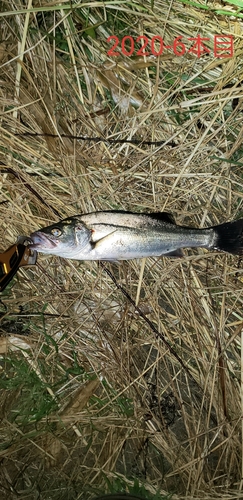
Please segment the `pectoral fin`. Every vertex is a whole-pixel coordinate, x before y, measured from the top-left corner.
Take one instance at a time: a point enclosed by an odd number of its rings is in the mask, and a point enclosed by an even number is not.
[[[92,247],[96,249],[101,245],[107,242],[108,246],[109,245],[111,236],[117,231],[116,229],[96,240],[95,237],[95,230],[92,230],[91,240],[90,244],[91,242]],[[108,247],[107,248],[108,250]]]
[[[92,249],[96,256],[96,259],[104,261],[108,261],[110,262],[117,263],[120,261],[118,261],[116,256],[112,257],[112,253],[114,245],[114,240],[113,236],[114,234],[117,230],[116,229],[95,241],[90,240],[90,242]],[[96,234],[94,237],[97,236]]]

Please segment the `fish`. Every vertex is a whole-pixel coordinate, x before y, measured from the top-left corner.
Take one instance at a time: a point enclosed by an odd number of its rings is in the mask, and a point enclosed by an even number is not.
[[[237,220],[206,228],[197,228],[177,225],[173,216],[166,212],[144,213],[138,213],[122,211],[101,211],[71,216],[49,226],[39,229],[30,235],[30,248],[44,254],[54,255],[69,259],[86,260],[116,261],[164,256],[179,257],[183,256],[182,249],[202,247],[211,250],[216,250],[238,255],[243,255],[243,219]]]

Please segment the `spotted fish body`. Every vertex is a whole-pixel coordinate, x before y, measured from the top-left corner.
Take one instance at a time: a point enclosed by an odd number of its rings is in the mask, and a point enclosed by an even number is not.
[[[55,255],[71,259],[84,260],[102,260],[115,261],[164,255],[182,256],[181,248],[200,247],[220,250],[235,254],[241,254],[243,250],[243,219],[204,229],[191,228],[176,225],[172,216],[167,213],[154,213],[148,214],[117,211],[103,211],[73,216],[41,229],[31,234],[31,248],[43,253]]]

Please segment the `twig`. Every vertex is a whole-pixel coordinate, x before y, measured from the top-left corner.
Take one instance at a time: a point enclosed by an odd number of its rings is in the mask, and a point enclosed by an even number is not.
[[[158,146],[165,145],[175,147],[176,143],[173,141],[168,141],[168,142],[164,140],[160,141],[146,141],[138,139],[115,139],[100,137],[92,137],[78,136],[70,134],[63,134],[57,135],[59,134],[45,133],[38,133],[27,132],[23,133],[15,133],[16,136],[24,136],[39,137],[37,136],[56,138],[67,138],[80,140],[87,141],[100,142],[104,142],[114,144],[120,144],[127,143],[141,145],[153,145]]]
[[[8,167],[3,164],[0,164],[2,168],[0,168],[0,173],[9,173],[13,175],[17,178],[23,182],[24,186],[38,198],[41,203],[53,211],[53,212],[57,217],[61,218],[61,217],[58,211],[46,202],[41,196],[30,184],[25,181],[23,177],[19,173],[14,171],[12,168]]]

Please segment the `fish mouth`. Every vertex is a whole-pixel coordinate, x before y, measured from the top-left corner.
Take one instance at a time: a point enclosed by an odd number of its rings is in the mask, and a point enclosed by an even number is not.
[[[56,246],[56,242],[51,240],[50,238],[40,231],[36,231],[30,235],[31,242],[28,246],[33,250],[45,250],[52,249]]]

